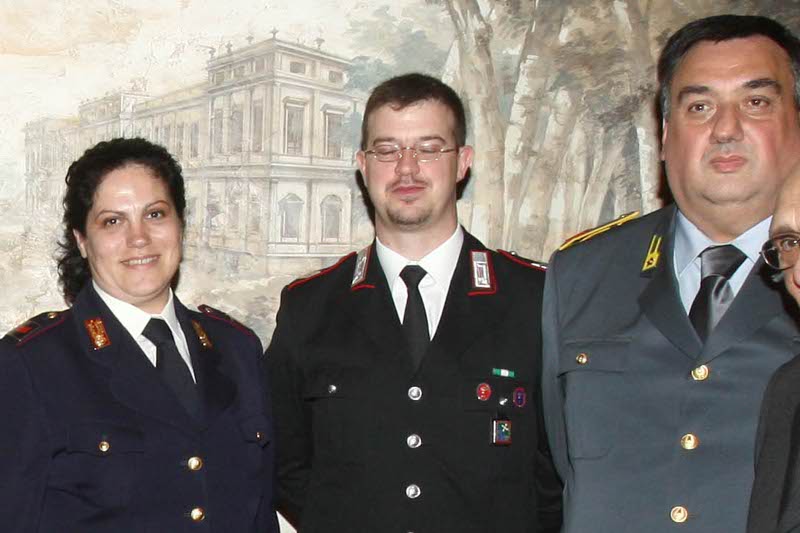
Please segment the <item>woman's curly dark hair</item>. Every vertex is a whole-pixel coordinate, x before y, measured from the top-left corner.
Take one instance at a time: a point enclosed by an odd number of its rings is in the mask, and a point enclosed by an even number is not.
[[[87,217],[93,205],[95,192],[105,176],[111,172],[130,164],[142,165],[152,170],[154,174],[165,182],[181,223],[185,223],[184,213],[186,204],[184,183],[181,167],[165,148],[141,138],[117,138],[102,142],[86,150],[82,156],[71,164],[65,178],[66,190],[63,202],[64,213],[63,217],[64,229],[63,238],[58,244],[60,249],[57,258],[59,281],[66,302],[71,305],[79,291],[92,279],[88,261],[81,256],[74,230],[85,236]]]

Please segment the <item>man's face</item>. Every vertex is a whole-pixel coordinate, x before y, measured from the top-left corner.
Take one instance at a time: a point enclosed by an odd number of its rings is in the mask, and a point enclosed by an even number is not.
[[[788,245],[793,244],[800,235],[800,166],[797,166],[790,174],[780,191],[770,229],[770,239],[784,237],[783,242]],[[784,282],[787,290],[794,299],[800,304],[800,262],[784,271]]]
[[[680,209],[693,222],[702,228],[711,214],[731,207],[744,214],[746,229],[769,216],[773,208],[778,189],[789,171],[800,158],[800,123],[794,99],[794,79],[788,55],[777,44],[765,37],[756,36],[719,42],[702,41],[689,50],[677,69],[670,88],[670,113],[664,124],[662,158],[665,162],[670,188]]]
[[[406,232],[420,231],[453,232],[457,223],[456,204],[456,184],[463,179],[472,161],[472,147],[466,146],[452,152],[441,153],[438,160],[421,162],[410,150],[402,150],[402,157],[397,161],[383,162],[361,151],[356,155],[375,213],[377,233],[397,231]],[[458,147],[454,135],[454,116],[450,109],[438,101],[425,100],[398,110],[387,104],[372,112],[368,118],[367,150],[374,150],[383,146],[416,147],[427,144],[435,144],[447,149]]]

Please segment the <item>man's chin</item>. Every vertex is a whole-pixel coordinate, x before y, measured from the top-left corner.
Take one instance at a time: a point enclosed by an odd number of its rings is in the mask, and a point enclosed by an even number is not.
[[[410,229],[422,226],[426,224],[430,218],[430,212],[405,212],[401,213],[395,212],[388,212],[387,216],[389,220],[393,225],[404,228]]]

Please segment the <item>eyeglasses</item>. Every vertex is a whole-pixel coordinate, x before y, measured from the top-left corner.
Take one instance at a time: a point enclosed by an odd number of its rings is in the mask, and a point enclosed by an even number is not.
[[[413,146],[402,147],[396,144],[383,144],[375,146],[373,149],[364,151],[365,154],[370,155],[381,162],[395,162],[400,160],[406,150],[410,150],[413,158],[420,162],[425,162],[438,161],[442,154],[458,151],[458,147],[449,148],[445,148],[439,143],[424,143]]]
[[[766,241],[762,248],[760,254],[768,265],[773,268],[779,270],[785,270],[794,266],[800,256],[800,235],[789,233],[777,235]]]

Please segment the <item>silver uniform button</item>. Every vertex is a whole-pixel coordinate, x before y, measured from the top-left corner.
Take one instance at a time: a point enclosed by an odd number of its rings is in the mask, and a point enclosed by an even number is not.
[[[407,437],[407,444],[409,448],[417,448],[422,444],[422,440],[420,436],[416,434],[412,434]]]
[[[410,499],[414,499],[418,498],[421,494],[421,490],[419,486],[415,484],[407,485],[406,492],[406,496]]]
[[[408,396],[411,400],[416,401],[420,400],[422,396],[422,389],[417,386],[413,386],[408,389]]]
[[[327,390],[329,394],[334,394],[337,392],[338,388],[335,384],[329,384]]]

